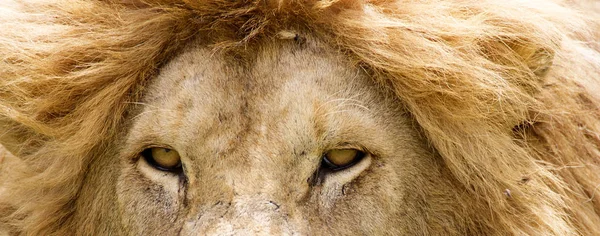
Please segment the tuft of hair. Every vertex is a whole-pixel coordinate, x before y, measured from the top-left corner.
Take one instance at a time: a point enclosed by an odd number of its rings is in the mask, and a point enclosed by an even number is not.
[[[373,79],[392,90],[405,104],[452,173],[476,199],[471,207],[481,214],[469,234],[521,235],[600,235],[600,17],[595,1],[489,0],[474,1],[326,0],[289,1],[279,0],[212,1],[172,0],[3,0],[0,4],[0,125],[0,141],[21,163],[1,170],[0,180],[0,222],[12,231],[36,235],[63,235],[73,231],[73,204],[89,164],[118,133],[131,104],[138,100],[148,80],[191,39],[199,35],[209,36],[213,50],[238,50],[267,38],[298,38],[289,28],[310,32],[346,55],[349,59],[369,72]]]

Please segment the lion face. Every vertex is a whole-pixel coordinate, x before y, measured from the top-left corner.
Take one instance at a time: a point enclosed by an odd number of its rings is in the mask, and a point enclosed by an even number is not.
[[[352,67],[342,56],[323,49],[317,44],[305,46],[284,42],[274,42],[245,62],[198,47],[190,47],[164,67],[158,77],[151,82],[122,142],[123,148],[117,154],[120,158],[119,171],[100,171],[103,179],[115,179],[117,205],[110,212],[90,214],[120,215],[120,222],[133,234],[151,235],[168,234],[211,234],[226,235],[239,233],[294,234],[368,234],[426,232],[434,227],[444,228],[443,224],[457,229],[453,215],[453,182],[442,170],[442,164],[429,148],[398,100],[390,96],[357,68]],[[84,185],[83,194],[96,192],[95,184]],[[425,207],[437,210],[428,212]]]
[[[598,8],[578,0],[569,5],[559,1],[361,1],[355,0],[265,1],[119,0],[112,1],[6,0],[0,6],[0,70],[0,235],[361,235],[600,235],[599,195],[600,105],[600,60]]]

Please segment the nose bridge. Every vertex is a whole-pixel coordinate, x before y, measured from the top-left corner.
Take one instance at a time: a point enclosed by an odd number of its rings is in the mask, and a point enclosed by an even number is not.
[[[221,166],[215,166],[216,177],[197,178],[192,184],[197,186],[194,196],[189,203],[194,205],[183,227],[181,235],[279,235],[298,235],[302,230],[304,223],[294,198],[289,197],[282,181],[266,171],[271,168],[263,168],[266,161],[257,159],[248,161],[243,164],[232,164],[225,168]],[[262,166],[256,166],[257,162],[262,162]]]
[[[298,206],[296,194],[290,195],[287,176],[283,167],[289,160],[280,157],[281,149],[260,145],[266,143],[274,143],[271,136],[251,128],[242,135],[236,135],[235,139],[237,144],[214,158],[206,159],[202,162],[198,162],[196,175],[190,185],[194,185],[193,196],[190,204],[194,204],[180,235],[299,235],[308,224],[303,218]],[[224,142],[213,142],[218,145]]]
[[[242,195],[235,198],[229,211],[227,217],[220,219],[221,223],[226,224],[233,222],[232,226],[238,230],[241,230],[253,228],[259,232],[274,233],[270,231],[275,231],[290,230],[290,226],[287,225],[288,205],[280,202],[278,203],[268,196],[261,194],[256,195]]]
[[[297,219],[292,219],[291,216],[298,215],[293,213],[295,206],[273,200],[267,194],[244,194],[237,195],[229,202],[219,202],[209,209],[189,219],[184,226],[181,235],[283,235],[297,235],[303,231],[303,223]]]

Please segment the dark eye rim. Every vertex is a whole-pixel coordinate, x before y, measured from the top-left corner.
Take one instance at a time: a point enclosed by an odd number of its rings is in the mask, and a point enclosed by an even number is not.
[[[177,174],[183,172],[183,167],[182,163],[180,159],[178,164],[174,167],[170,168],[166,168],[158,164],[152,156],[152,148],[163,148],[172,150],[176,151],[176,150],[169,147],[151,146],[153,147],[148,147],[143,150],[140,154],[149,165],[156,169],[160,171],[175,173]]]
[[[321,168],[325,168],[330,171],[339,171],[350,168],[357,164],[363,160],[367,154],[366,152],[360,149],[351,148],[349,149],[353,149],[357,151],[357,155],[353,160],[353,161],[348,164],[341,166],[336,165],[332,163],[328,160],[326,156],[327,151],[322,156],[322,161]]]

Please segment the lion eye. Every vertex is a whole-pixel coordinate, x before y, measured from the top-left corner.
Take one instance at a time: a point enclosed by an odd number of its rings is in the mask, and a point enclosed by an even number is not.
[[[142,152],[142,155],[148,163],[158,170],[165,171],[176,172],[181,169],[181,161],[178,152],[172,149],[155,147],[146,149]]]
[[[360,161],[364,156],[364,152],[354,149],[335,149],[327,152],[323,158],[324,167],[325,167],[331,170],[340,170],[345,169],[354,165]]]

